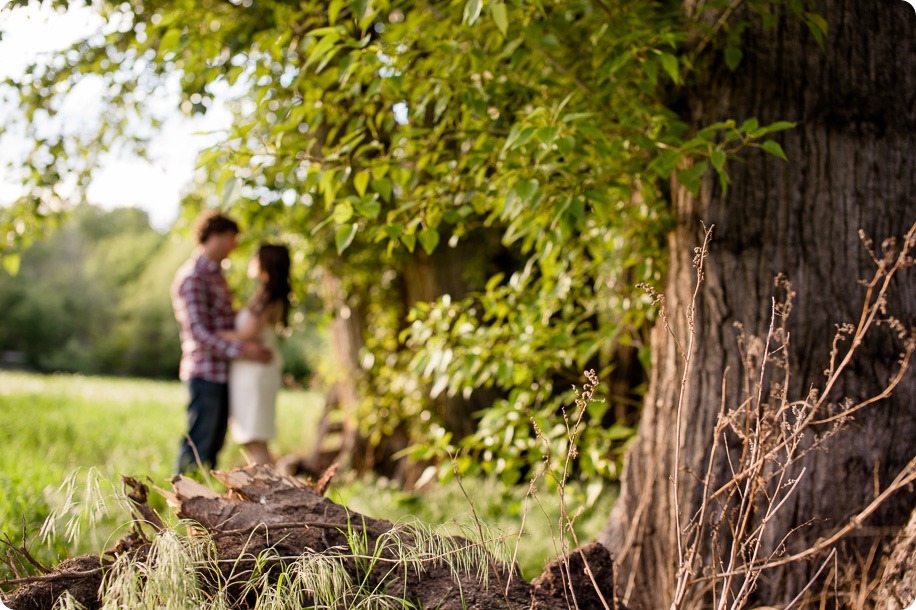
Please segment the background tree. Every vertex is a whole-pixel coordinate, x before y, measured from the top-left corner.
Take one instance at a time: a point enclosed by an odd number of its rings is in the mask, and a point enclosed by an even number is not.
[[[461,466],[484,468],[512,481],[539,461],[532,416],[559,450],[564,436],[545,422],[573,399],[569,389],[586,367],[598,369],[607,401],[592,407],[585,443],[594,449],[581,455],[582,472],[614,476],[623,441],[630,436],[648,354],[644,339],[650,299],[632,288],[637,282],[660,280],[666,210],[663,185],[683,158],[706,157],[722,173],[727,156],[788,125],[722,124],[694,131],[665,105],[691,65],[675,53],[688,31],[676,2],[490,3],[336,2],[328,3],[204,2],[193,5],[160,1],[101,5],[110,23],[107,33],[77,44],[72,54],[34,70],[15,83],[29,117],[53,116],[61,98],[82,79],[99,79],[111,112],[98,121],[99,130],[82,136],[50,136],[35,129],[29,190],[35,210],[48,205],[40,196],[71,163],[79,173],[87,162],[82,157],[69,162],[75,140],[93,152],[119,140],[142,140],[136,117],[153,117],[144,104],[161,81],[180,81],[184,112],[204,112],[216,96],[229,96],[237,118],[223,143],[201,156],[206,183],[247,222],[250,237],[278,232],[298,246],[310,276],[303,281],[321,290],[332,312],[342,396],[363,400],[352,415],[372,442],[402,432],[405,441],[437,439],[416,457],[443,457],[463,446],[482,459],[465,456]],[[705,165],[678,173],[679,180],[695,191]],[[479,408],[494,405],[479,421]]]
[[[17,276],[5,278],[0,289],[0,303],[5,313],[0,326],[0,345],[2,349],[23,354],[25,366],[39,370],[158,377],[174,377],[180,352],[168,292],[170,277],[190,248],[151,228],[147,214],[139,209],[125,208],[108,211],[89,205],[81,205],[56,229],[48,229],[23,256]]]
[[[771,298],[786,298],[772,280],[784,273],[796,293],[789,323],[790,399],[804,399],[811,388],[822,387],[838,323],[858,323],[866,289],[857,281],[871,278],[876,268],[857,231],[877,241],[896,236],[898,250],[905,232],[916,220],[912,194],[916,181],[913,155],[916,112],[912,103],[914,64],[914,12],[905,4],[828,1],[815,7],[829,25],[826,40],[813,36],[800,20],[777,9],[760,20],[742,8],[729,18],[744,58],[738,70],[729,69],[727,56],[713,56],[684,94],[682,117],[695,126],[729,118],[798,121],[799,127],[780,136],[788,162],[751,152],[731,168],[727,193],[708,175],[697,194],[672,184],[676,227],[669,237],[669,275],[664,288],[675,337],[658,324],[654,332],[652,376],[636,441],[628,455],[622,493],[602,539],[622,563],[633,607],[667,608],[674,598],[678,549],[675,510],[679,508],[683,527],[697,513],[720,405],[736,408],[745,398],[746,345],[738,342],[737,322],[749,336],[765,337],[771,318]],[[803,476],[799,489],[768,525],[762,554],[788,555],[813,547],[868,505],[914,457],[916,377],[909,373],[887,400],[854,414],[850,429],[792,467],[791,477]],[[830,392],[828,402],[834,410],[847,398],[855,404],[879,394],[897,372],[902,347],[895,330],[885,325],[858,350],[849,375]],[[914,498],[910,491],[898,493],[841,546],[837,565],[855,572],[867,571],[864,560],[875,545],[880,558],[890,535],[908,521]],[[677,351],[689,340],[685,315],[694,293],[693,248],[703,242],[701,222],[716,224],[695,313],[695,340],[680,428],[675,423],[684,363]],[[786,604],[807,584],[824,557],[766,571],[752,600]],[[905,340],[912,343],[916,314],[912,268],[897,278],[885,310],[902,323]],[[686,14],[714,24],[727,16],[719,11],[706,12],[703,3],[685,2]],[[711,473],[719,484],[731,478],[730,465],[720,453]],[[830,422],[807,431],[806,443],[831,432]],[[775,390],[781,375],[772,373],[765,379],[764,396]],[[731,433],[721,442],[739,448],[740,440]],[[671,482],[676,476],[681,486],[676,506]],[[755,508],[754,524],[764,517],[766,506]],[[840,356],[853,347],[849,339],[840,343]],[[685,50],[695,53],[702,42],[693,41]],[[782,537],[797,528],[780,551]],[[680,471],[673,465],[680,446]]]

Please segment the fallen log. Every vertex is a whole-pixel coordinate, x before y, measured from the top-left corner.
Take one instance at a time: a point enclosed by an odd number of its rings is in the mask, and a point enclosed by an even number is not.
[[[301,607],[350,608],[373,600],[378,608],[392,602],[439,610],[553,610],[564,608],[615,610],[613,565],[607,550],[599,544],[590,544],[551,564],[540,577],[528,584],[481,544],[459,537],[437,535],[418,527],[407,527],[353,513],[326,498],[300,480],[280,474],[271,467],[257,466],[213,474],[228,489],[221,495],[187,477],[174,477],[171,492],[159,490],[190,525],[205,551],[174,572],[180,577],[190,572],[200,599],[234,608],[254,608],[272,595],[296,595]],[[99,608],[105,596],[137,594],[120,592],[113,585],[126,570],[140,571],[127,579],[140,588],[153,582],[155,565],[171,561],[156,544],[170,532],[147,503],[147,488],[137,481],[124,478],[136,510],[135,530],[99,557],[86,556],[64,561],[51,573],[25,580],[3,600],[13,610],[50,610],[62,595],[69,595],[87,609]],[[145,536],[140,524],[157,532],[151,539]]]

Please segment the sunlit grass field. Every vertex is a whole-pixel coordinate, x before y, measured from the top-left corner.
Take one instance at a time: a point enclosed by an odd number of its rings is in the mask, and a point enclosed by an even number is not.
[[[182,383],[64,375],[40,375],[0,371],[0,534],[20,545],[24,533],[34,555],[47,564],[82,553],[97,553],[113,545],[125,532],[131,517],[117,500],[121,474],[136,477],[154,486],[168,488],[179,440],[184,432],[186,391]],[[527,486],[507,488],[494,481],[464,480],[464,484],[480,520],[508,534],[518,530],[527,504],[526,533],[519,542],[518,559],[525,577],[537,576],[546,561],[555,555],[558,536],[559,501],[546,489],[526,503]],[[331,488],[327,496],[357,512],[394,521],[413,517],[434,524],[452,524],[456,530],[474,528],[471,507],[455,481],[419,493],[407,493],[381,481],[342,476]],[[315,392],[283,390],[278,401],[278,438],[271,448],[277,453],[305,453],[312,445],[324,398]],[[580,539],[589,541],[598,533],[608,514],[615,495],[609,488],[598,494],[586,494],[584,488],[569,487],[570,511],[583,510],[576,523]],[[221,454],[221,469],[245,464],[239,448],[229,441]],[[52,512],[58,517],[47,536],[40,536],[41,527]],[[151,504],[162,513],[169,513],[162,498],[154,494]],[[7,568],[0,566],[0,579],[10,576]]]

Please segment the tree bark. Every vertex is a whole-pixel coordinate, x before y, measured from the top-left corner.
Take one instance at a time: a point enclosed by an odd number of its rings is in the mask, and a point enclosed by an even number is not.
[[[301,465],[311,472],[319,472],[335,460],[359,472],[372,471],[410,486],[423,470],[393,457],[412,442],[406,426],[402,424],[391,434],[386,434],[377,445],[360,434],[355,406],[359,396],[359,377],[364,374],[359,355],[365,346],[364,335],[370,322],[365,302],[369,297],[361,294],[347,294],[340,280],[329,271],[324,274],[322,290],[327,309],[335,314],[329,328],[330,344],[339,372],[329,396],[316,447]],[[410,308],[421,302],[433,302],[447,294],[457,301],[484,286],[495,248],[492,235],[481,232],[469,239],[461,240],[455,248],[442,243],[430,256],[420,249],[402,262],[398,271],[400,281],[393,290],[396,302],[393,306],[404,321]],[[458,438],[472,434],[476,428],[474,413],[492,405],[496,395],[493,390],[482,388],[472,393],[470,397],[441,395],[428,401],[430,409],[442,424]],[[339,434],[341,440],[338,455],[324,447],[327,443],[322,437]],[[332,410],[341,410],[342,425],[329,425]]]
[[[402,274],[403,300],[406,311],[421,302],[433,302],[447,294],[454,300],[464,299],[471,291],[482,289],[486,280],[485,270],[489,267],[492,247],[489,242],[493,237],[480,231],[470,239],[461,240],[454,248],[443,244],[430,255],[422,251],[416,252],[405,264]],[[459,395],[451,396],[444,392],[431,401],[431,407],[443,425],[459,439],[474,433],[476,429],[474,413],[492,405],[496,397],[492,390],[481,388],[472,393],[468,398]]]
[[[875,594],[875,607],[880,608],[910,608],[916,601],[916,570],[912,569],[913,558],[916,557],[916,510],[914,510],[907,526],[898,535],[891,547],[888,559],[888,564],[882,576],[882,581]]]
[[[762,125],[781,120],[797,121],[799,126],[779,136],[789,163],[758,151],[742,152],[742,162],[729,164],[730,188],[723,194],[713,176],[707,176],[696,198],[676,183],[672,187],[676,227],[669,237],[669,274],[664,291],[675,338],[659,323],[653,332],[653,365],[638,436],[627,457],[622,492],[600,540],[609,547],[620,567],[623,601],[634,608],[668,608],[673,600],[678,559],[675,511],[679,506],[683,526],[698,509],[720,404],[733,408],[741,401],[743,360],[736,338],[736,322],[752,335],[764,337],[770,324],[775,275],[785,273],[797,295],[790,320],[790,397],[805,398],[810,387],[822,386],[836,324],[857,321],[865,290],[856,281],[872,277],[875,267],[857,235],[860,228],[879,245],[886,236],[900,239],[916,218],[913,195],[916,189],[916,40],[912,8],[904,3],[824,0],[814,9],[830,23],[825,49],[820,49],[800,18],[780,14],[774,27],[767,29],[752,20],[744,38],[744,63],[733,73],[717,62],[687,96],[685,116],[696,127],[727,119],[758,118]],[[810,547],[821,537],[839,528],[877,496],[913,456],[916,431],[916,376],[910,371],[889,399],[858,412],[844,431],[802,461],[807,470],[796,492],[769,525],[763,548],[775,550],[782,535],[798,528],[788,539],[787,554]],[[878,393],[895,371],[901,346],[891,329],[883,327],[863,346],[831,398],[860,400]],[[839,563],[854,563],[855,552],[867,554],[876,536],[891,534],[906,523],[915,500],[912,491],[897,493],[839,548]],[[716,225],[696,309],[694,350],[682,407],[680,438],[675,438],[678,399],[684,364],[677,347],[689,345],[685,315],[694,293],[693,249],[703,241],[701,222]],[[788,602],[805,587],[821,563],[810,561],[767,570],[751,601],[775,604]],[[916,291],[912,269],[898,276],[886,308],[911,332],[916,322]],[[718,459],[712,472],[719,483],[730,478],[728,462]],[[675,499],[672,482],[677,475],[680,489]],[[676,445],[682,460],[675,470]]]

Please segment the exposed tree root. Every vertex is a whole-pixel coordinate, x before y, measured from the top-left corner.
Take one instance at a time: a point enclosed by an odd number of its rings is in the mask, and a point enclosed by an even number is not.
[[[529,583],[510,573],[510,568],[487,555],[485,574],[460,563],[450,560],[449,554],[480,548],[461,538],[448,538],[439,556],[413,552],[420,542],[418,532],[354,513],[325,498],[299,480],[280,474],[270,467],[254,466],[239,470],[213,473],[228,489],[221,495],[187,477],[175,477],[172,492],[161,491],[175,507],[178,516],[196,524],[200,536],[209,535],[216,550],[203,565],[197,565],[197,579],[206,591],[222,587],[231,607],[254,608],[265,583],[275,582],[284,567],[307,555],[323,555],[335,559],[361,591],[383,591],[420,608],[496,610],[549,610],[572,608],[601,610],[612,607],[613,564],[606,548],[594,543],[572,553],[567,567],[561,559],[547,567],[543,575]],[[136,510],[135,529],[101,557],[87,556],[66,560],[50,573],[6,583],[19,585],[3,601],[14,610],[50,610],[65,591],[86,608],[99,608],[102,582],[117,560],[126,554],[145,562],[153,544],[143,533],[141,523],[158,533],[166,527],[147,503],[147,488],[134,479],[124,478]],[[586,572],[586,565],[603,590],[599,596]],[[353,552],[353,537],[359,537],[365,552]],[[341,599],[334,602],[345,609],[351,600]],[[250,585],[257,580],[262,588]]]

